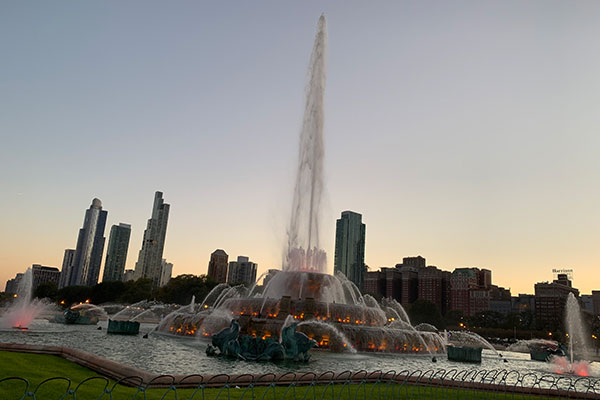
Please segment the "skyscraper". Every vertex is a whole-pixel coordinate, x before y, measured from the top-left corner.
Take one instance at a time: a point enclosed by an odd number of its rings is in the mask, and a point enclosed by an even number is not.
[[[135,270],[131,269],[128,269],[124,271],[124,275],[123,280],[124,282],[133,281],[135,280]]]
[[[58,287],[61,288],[68,286],[70,283],[70,278],[74,260],[75,253],[75,249],[65,249]]]
[[[172,276],[173,263],[168,263],[166,259],[163,259],[161,263],[161,270],[160,287],[165,286],[170,280]]]
[[[162,197],[163,193],[158,190],[155,194],[153,206],[152,215],[148,222],[144,235],[142,245],[135,268],[136,279],[143,278],[153,280],[153,288],[157,288],[160,286],[161,274],[161,266],[167,227],[170,205],[165,203]]]
[[[361,290],[363,287],[365,268],[364,261],[365,245],[366,225],[361,221],[362,215],[351,211],[343,211],[336,224],[336,238],[335,249],[334,270],[341,272]]]
[[[54,267],[43,266],[38,264],[32,264],[32,273],[33,277],[32,286],[32,292],[39,286],[43,284],[50,283],[55,283],[58,287],[60,276],[60,272],[58,268]]]
[[[243,284],[248,286],[252,284],[256,281],[257,269],[257,264],[250,261],[248,257],[242,256],[238,256],[237,261],[233,261],[229,263],[228,279],[227,281],[231,286],[236,285]]]
[[[113,225],[111,228],[107,253],[103,275],[102,282],[112,281],[123,281],[123,277],[125,268],[131,231],[131,225],[123,223],[118,224],[120,225]]]
[[[100,270],[105,240],[104,233],[107,216],[107,211],[102,210],[102,203],[99,199],[94,198],[90,207],[86,212],[82,229],[80,229],[72,268],[69,281],[69,286],[76,285],[91,286],[97,284]]]
[[[228,255],[225,251],[221,249],[216,249],[211,255],[210,260],[208,266],[208,271],[207,276],[215,281],[219,283],[224,283],[227,281],[228,265]]]

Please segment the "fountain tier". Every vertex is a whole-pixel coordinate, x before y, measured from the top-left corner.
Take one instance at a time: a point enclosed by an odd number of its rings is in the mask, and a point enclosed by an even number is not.
[[[183,336],[209,336],[227,327],[233,318],[239,321],[241,333],[258,337],[278,337],[283,327],[291,321],[299,322],[298,330],[317,341],[320,347],[336,351],[345,350],[399,352],[443,352],[445,348],[443,337],[435,332],[418,331],[405,321],[397,310],[402,307],[394,301],[395,306],[381,306],[370,296],[362,296],[356,287],[342,277],[307,271],[280,271],[268,284],[262,294],[253,294],[239,287],[229,287],[223,285],[216,289],[221,293],[210,293],[207,297],[210,301],[175,312],[166,317],[157,330]]]

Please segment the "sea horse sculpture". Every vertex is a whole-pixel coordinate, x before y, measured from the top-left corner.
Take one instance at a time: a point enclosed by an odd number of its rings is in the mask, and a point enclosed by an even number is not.
[[[301,332],[297,332],[296,330],[298,323],[295,322],[290,325],[282,329],[282,343],[285,349],[286,358],[291,358],[297,361],[308,361],[310,357],[308,351],[313,347],[317,345],[317,342]]]
[[[296,361],[307,361],[310,357],[307,353],[310,349],[316,345],[316,342],[300,332],[296,332],[297,323],[292,324],[282,330],[282,342],[271,338],[260,338],[249,336],[243,336],[239,337],[240,325],[236,320],[232,320],[230,327],[224,329],[216,334],[212,335],[212,345],[208,345],[206,352],[207,356],[223,356],[251,361],[269,361],[282,360],[286,358],[292,359]]]
[[[240,352],[240,346],[237,340],[240,330],[240,326],[237,320],[232,320],[229,328],[226,328],[214,335],[212,335],[212,345],[206,350],[208,355],[216,354],[216,350],[212,346],[216,346],[219,350],[221,354],[229,356],[237,356]]]

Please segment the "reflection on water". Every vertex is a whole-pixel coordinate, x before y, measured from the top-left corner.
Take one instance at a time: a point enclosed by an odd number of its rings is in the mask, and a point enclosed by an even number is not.
[[[347,370],[388,371],[443,369],[514,369],[524,372],[530,372],[554,374],[553,368],[551,364],[529,360],[529,354],[509,352],[501,352],[509,363],[504,363],[502,359],[490,351],[484,350],[481,366],[448,362],[442,354],[437,356],[437,363],[432,363],[430,357],[421,355],[377,354],[361,353],[357,354],[335,353],[313,350],[310,362],[297,364],[292,362],[270,363],[272,362],[256,363],[207,357],[204,352],[208,342],[201,339],[182,338],[151,333],[148,339],[142,339],[143,334],[153,331],[155,324],[142,324],[138,336],[106,335],[106,321],[100,322],[101,330],[97,330],[97,326],[50,324],[44,320],[35,320],[28,331],[21,331],[12,329],[0,330],[0,342],[4,342],[66,346],[90,352],[138,368],[156,373],[175,374],[199,374],[210,375],[220,373],[238,374],[249,373],[285,372],[289,371],[318,373],[328,371],[341,372]],[[600,377],[600,366],[593,362],[590,366],[591,376]]]

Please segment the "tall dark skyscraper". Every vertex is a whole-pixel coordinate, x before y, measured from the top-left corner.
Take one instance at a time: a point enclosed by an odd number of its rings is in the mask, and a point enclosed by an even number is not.
[[[157,191],[155,194],[152,215],[148,222],[144,235],[142,245],[135,268],[135,275],[136,279],[143,278],[153,280],[153,288],[157,288],[160,286],[161,274],[161,266],[166,235],[170,205],[165,203],[162,197],[164,193]]]
[[[112,225],[110,233],[107,254],[105,264],[102,281],[104,282],[111,281],[123,281],[123,277],[125,268],[131,231],[131,225],[122,223],[118,225]]]
[[[74,260],[75,253],[75,249],[65,249],[58,287],[59,289],[69,285],[70,283],[70,278]]]
[[[216,249],[211,255],[210,260],[208,266],[208,271],[207,276],[212,279],[216,282],[221,283],[226,283],[227,279],[228,271],[228,255],[225,251],[221,249]]]
[[[102,209],[102,202],[96,198],[92,201],[90,208],[86,210],[83,227],[80,229],[69,281],[69,285],[91,286],[97,284],[100,270],[105,241],[104,232],[108,212]]]
[[[334,270],[342,272],[346,277],[361,289],[363,288],[365,269],[364,259],[365,247],[366,225],[361,221],[362,215],[351,211],[343,211],[336,224],[336,236],[335,251]]]

